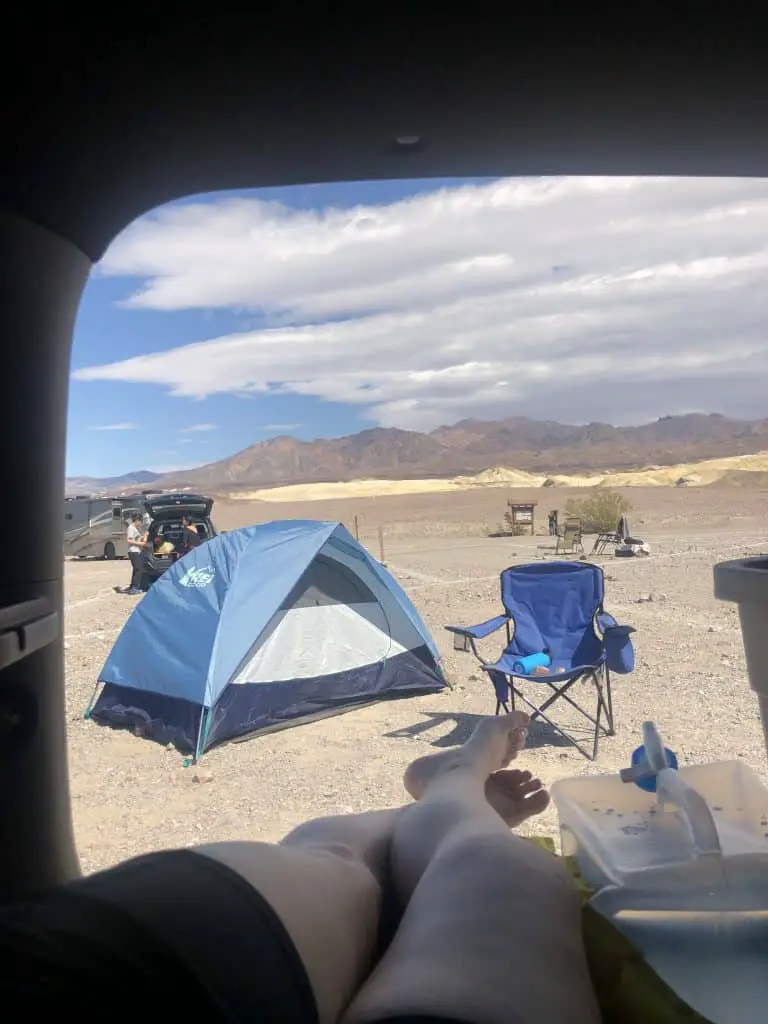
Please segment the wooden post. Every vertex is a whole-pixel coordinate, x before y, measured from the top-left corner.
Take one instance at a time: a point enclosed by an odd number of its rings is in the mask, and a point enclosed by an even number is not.
[[[359,543],[359,530],[358,517],[356,514],[354,517],[354,534],[355,538]]]
[[[383,530],[383,526],[380,525],[378,528],[378,533],[380,556],[380,563],[385,564],[384,534]]]

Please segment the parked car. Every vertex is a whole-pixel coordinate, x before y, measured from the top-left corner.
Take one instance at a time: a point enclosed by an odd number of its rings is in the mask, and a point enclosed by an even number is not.
[[[151,519],[148,531],[149,546],[146,550],[144,571],[145,586],[149,587],[184,553],[185,541],[182,519],[186,516],[196,528],[200,542],[205,543],[217,534],[211,518],[213,499],[206,496],[181,492],[157,495],[146,500],[143,505]]]

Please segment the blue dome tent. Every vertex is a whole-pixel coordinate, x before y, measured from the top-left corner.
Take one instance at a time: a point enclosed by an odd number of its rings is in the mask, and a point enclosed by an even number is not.
[[[383,698],[437,692],[446,687],[436,646],[413,604],[393,577],[337,522],[279,521],[223,533],[180,559],[153,586],[126,622],[98,678],[104,687],[87,715],[104,724],[138,728],[143,735],[199,756],[210,746],[252,733],[310,720]]]

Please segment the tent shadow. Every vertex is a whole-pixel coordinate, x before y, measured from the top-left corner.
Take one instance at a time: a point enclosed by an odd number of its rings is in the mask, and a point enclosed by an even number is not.
[[[448,748],[461,745],[467,741],[479,723],[488,716],[476,714],[443,712],[439,713],[423,712],[424,720],[420,721],[385,734],[387,738],[411,738],[421,737],[431,730],[440,728],[449,723],[453,723],[453,730],[441,735],[430,741],[430,745],[437,748]],[[568,748],[572,747],[571,742],[557,732],[545,722],[535,720],[531,725],[526,746],[527,750],[536,749],[548,746]]]

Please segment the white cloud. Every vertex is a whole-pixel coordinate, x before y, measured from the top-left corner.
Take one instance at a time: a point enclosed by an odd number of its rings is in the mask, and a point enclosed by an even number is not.
[[[102,274],[140,277],[144,284],[127,300],[130,305],[161,310],[228,308],[265,315],[270,326],[75,372],[78,379],[155,383],[178,396],[198,399],[216,393],[304,395],[358,406],[365,416],[382,424],[425,429],[466,416],[532,415],[548,419],[633,421],[693,407],[754,415],[768,412],[763,383],[768,373],[768,183],[760,180],[559,178],[506,180],[437,191],[388,205],[302,212],[250,198],[167,207],[135,223],[113,243],[99,268]]]
[[[276,433],[290,432],[301,428],[304,424],[297,422],[293,423],[279,423],[266,425],[261,429],[265,432]]]
[[[138,429],[137,423],[125,422],[116,423],[89,427],[89,429],[93,431],[129,431]]]
[[[218,424],[212,423],[198,423],[180,429],[180,433],[187,434],[208,432],[218,429]]]

